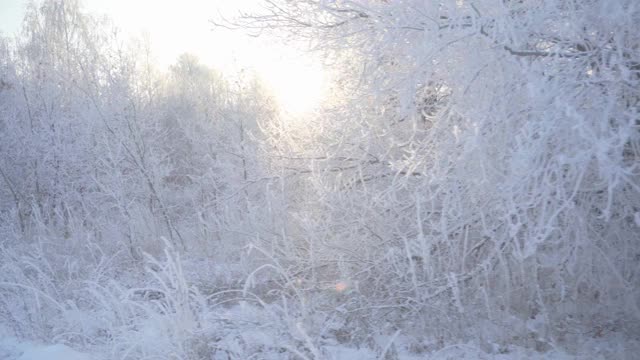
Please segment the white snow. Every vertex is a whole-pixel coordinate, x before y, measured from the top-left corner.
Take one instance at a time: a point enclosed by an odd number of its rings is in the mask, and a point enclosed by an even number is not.
[[[21,341],[13,337],[0,338],[0,359],[5,360],[91,360],[92,358],[88,355],[77,351],[66,345],[62,344],[44,345],[26,341]]]

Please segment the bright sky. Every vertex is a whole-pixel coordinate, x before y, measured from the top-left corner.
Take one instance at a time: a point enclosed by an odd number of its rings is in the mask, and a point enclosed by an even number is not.
[[[272,90],[283,108],[292,113],[297,114],[310,110],[320,102],[326,90],[327,79],[320,62],[298,48],[282,45],[271,39],[264,37],[250,37],[238,32],[212,26],[209,20],[221,14],[229,19],[242,10],[249,11],[258,7],[260,0],[175,0],[171,1],[151,0],[83,0],[86,10],[106,14],[127,33],[135,36],[145,33],[150,35],[153,51],[160,65],[165,67],[174,62],[180,54],[187,52],[197,55],[202,62],[226,72],[239,70],[245,68],[254,70]],[[18,30],[27,0],[0,0],[0,30],[9,34]]]

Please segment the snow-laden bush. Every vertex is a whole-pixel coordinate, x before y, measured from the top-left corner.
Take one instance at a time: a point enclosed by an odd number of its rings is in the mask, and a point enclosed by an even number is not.
[[[50,0],[28,7],[23,36],[0,44],[0,320],[15,336],[100,352],[107,358],[329,358],[350,346],[362,346],[367,355],[383,357],[449,353],[464,348],[476,354],[509,352],[516,345],[536,352],[575,350],[588,339],[628,338],[638,333],[640,257],[639,111],[640,65],[639,8],[633,0],[545,1],[267,1],[265,14],[240,20],[240,26],[306,38],[335,65],[336,88],[323,110],[297,122],[278,117],[259,84],[243,81],[244,91],[186,54],[165,74],[155,71],[143,53],[123,48],[108,22],[83,13],[75,0]]]
[[[634,333],[640,312],[638,277],[640,186],[640,133],[638,115],[640,79],[640,39],[635,29],[640,18],[640,8],[630,0],[558,1],[336,1],[269,1],[264,12],[238,20],[236,25],[308,39],[339,67],[337,97],[316,122],[310,121],[305,146],[280,147],[283,168],[299,179],[291,193],[295,198],[288,238],[296,243],[297,263],[312,282],[347,279],[356,286],[346,306],[374,328],[386,322],[448,340],[474,338],[487,321],[505,329],[500,341],[544,349],[576,341],[577,334]],[[283,250],[283,262],[292,252]]]

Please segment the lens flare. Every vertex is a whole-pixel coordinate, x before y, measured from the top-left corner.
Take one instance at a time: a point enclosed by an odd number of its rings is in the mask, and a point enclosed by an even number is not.
[[[341,281],[337,283],[336,282],[335,288],[336,292],[341,293],[347,290],[348,286],[346,282]]]

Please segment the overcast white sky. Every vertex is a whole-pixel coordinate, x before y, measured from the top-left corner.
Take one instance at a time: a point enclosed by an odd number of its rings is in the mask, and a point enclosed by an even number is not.
[[[189,52],[198,56],[204,63],[226,72],[247,68],[255,70],[290,109],[296,106],[309,107],[308,102],[317,101],[325,87],[326,81],[324,72],[318,61],[299,49],[276,43],[273,39],[248,37],[239,32],[213,27],[209,20],[221,14],[227,17],[232,17],[242,10],[251,10],[258,6],[259,0],[176,0],[170,1],[148,0],[83,0],[86,9],[92,12],[106,14],[111,17],[118,26],[131,36],[138,36],[145,32],[150,35],[153,52],[159,64],[164,67],[168,66],[182,53]],[[0,30],[8,35],[18,31],[28,0],[0,0]]]
[[[0,31],[6,34],[15,32],[19,27],[24,11],[24,7],[27,1],[21,0],[0,0]]]
[[[275,53],[273,43],[262,38],[257,39],[245,36],[238,32],[213,27],[208,20],[221,14],[230,17],[242,9],[249,10],[256,7],[260,0],[176,0],[170,1],[148,0],[81,0],[84,7],[94,13],[107,14],[127,33],[135,36],[144,33],[150,34],[157,58],[162,65],[170,64],[183,52],[195,53],[208,63],[219,65],[227,65],[236,58],[244,62],[254,62],[258,52],[262,61],[286,57],[294,57],[290,48],[282,47]],[[19,29],[28,0],[0,0],[0,29],[6,34],[11,34]]]

